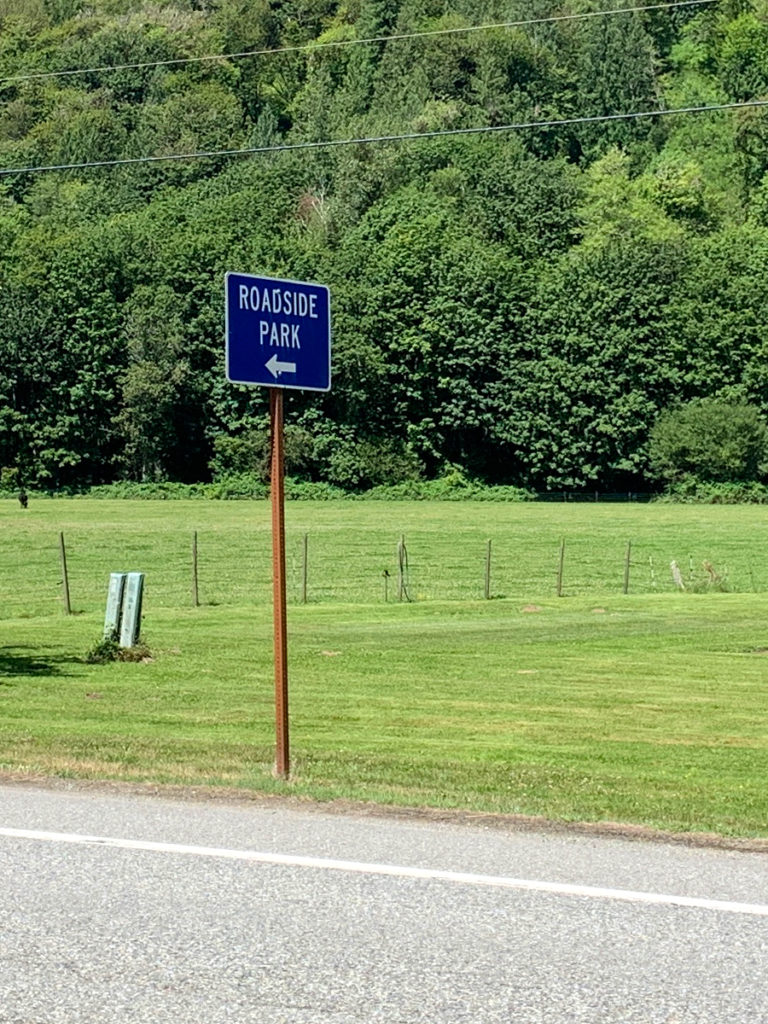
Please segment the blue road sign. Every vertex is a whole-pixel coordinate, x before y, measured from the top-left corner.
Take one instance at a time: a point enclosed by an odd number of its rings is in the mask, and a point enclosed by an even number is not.
[[[331,333],[330,328],[330,296],[328,286],[228,272],[226,276],[226,376],[230,382],[272,387],[322,391],[330,390]]]

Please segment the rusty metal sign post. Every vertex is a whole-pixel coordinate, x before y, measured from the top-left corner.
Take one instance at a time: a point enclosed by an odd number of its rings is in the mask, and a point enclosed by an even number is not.
[[[226,377],[232,383],[269,387],[270,396],[270,488],[272,532],[274,647],[276,738],[275,775],[285,780],[290,776],[290,761],[288,698],[285,531],[285,478],[283,393],[285,389],[330,391],[331,368],[330,293],[324,285],[229,272],[225,278],[226,340]]]
[[[285,533],[284,498],[284,425],[283,392],[273,387],[270,391],[270,425],[271,435],[270,488],[272,532],[275,704],[276,728],[276,747],[275,774],[281,778],[288,778],[290,769],[288,698]]]

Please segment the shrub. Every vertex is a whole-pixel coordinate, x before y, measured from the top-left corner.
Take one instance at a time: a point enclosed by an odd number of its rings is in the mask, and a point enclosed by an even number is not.
[[[505,502],[535,500],[535,494],[522,488],[510,486],[489,486],[468,478],[457,468],[451,468],[441,477],[434,480],[412,480],[397,485],[374,487],[361,497],[382,500],[445,500],[458,501],[462,500],[499,501]]]
[[[342,499],[351,497],[348,493],[328,483],[322,482],[311,482],[285,478],[285,495],[287,500],[321,500]]]
[[[86,653],[85,660],[87,664],[104,664],[115,661],[128,662],[143,662],[151,659],[151,651],[145,644],[139,643],[130,647],[121,647],[118,642],[116,634],[112,633],[99,641]]]
[[[18,468],[14,467],[0,467],[0,491],[12,493],[18,491],[21,482]]]
[[[317,443],[318,460],[327,464],[326,473],[329,482],[335,486],[350,491],[366,491],[374,487],[394,485],[418,479],[421,471],[419,460],[404,442],[395,438],[359,438],[341,433],[335,436],[327,435]]]
[[[658,478],[674,484],[688,483],[691,487],[703,483],[742,483],[757,480],[765,474],[768,457],[768,429],[757,408],[749,403],[705,398],[663,412],[652,429],[650,437],[649,458],[652,473]]]
[[[214,456],[208,465],[216,481],[249,475],[257,477],[262,483],[268,480],[270,468],[270,432],[267,424],[260,424],[237,436],[218,434],[213,441]],[[304,476],[312,472],[315,462],[315,443],[311,434],[301,426],[286,424],[284,430],[284,454],[286,473],[292,476]]]
[[[85,660],[87,664],[104,664],[116,660],[119,647],[116,635],[112,634],[104,637],[99,641],[86,653]]]
[[[708,504],[768,504],[768,486],[755,481],[740,483],[705,483],[690,477],[682,481],[670,485],[662,496],[655,500],[662,502]]]

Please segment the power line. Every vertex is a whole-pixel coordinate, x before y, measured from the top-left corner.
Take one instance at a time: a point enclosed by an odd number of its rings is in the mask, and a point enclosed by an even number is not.
[[[589,19],[593,18],[712,4],[718,0],[669,0],[671,1],[642,6],[636,6],[589,12],[585,12],[487,24],[353,39],[310,43],[284,47],[153,61],[100,66],[67,70],[21,74],[0,79],[0,86],[28,81],[115,71],[147,69],[156,67],[239,59],[257,56],[265,56],[295,52],[313,52],[320,49],[339,48],[375,43],[381,43],[519,27]]]
[[[764,107],[768,105],[768,99],[654,110],[513,123],[504,125],[450,129],[432,131],[283,144],[278,145],[194,152],[190,153],[115,159],[51,165],[30,166],[13,168],[0,168],[0,177],[14,174],[39,173],[54,171],[77,170],[176,161],[270,154],[417,140],[421,139],[475,135],[530,129],[562,128],[575,125],[646,119],[658,117]]]

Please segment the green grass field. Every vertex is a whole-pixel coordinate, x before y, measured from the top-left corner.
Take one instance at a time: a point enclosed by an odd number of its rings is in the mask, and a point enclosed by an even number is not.
[[[735,592],[768,592],[768,511],[760,507],[653,505],[333,501],[288,503],[286,512],[289,601],[298,602],[301,593],[303,536],[309,535],[308,597],[310,602],[383,603],[383,571],[395,578],[397,543],[405,535],[410,571],[410,593],[415,601],[474,600],[483,596],[487,540],[492,540],[492,596],[537,599],[555,594],[560,542],[565,539],[564,596],[622,594],[627,543],[631,542],[630,594],[674,593],[669,561],[676,560],[686,581],[703,587],[706,577],[701,563],[707,559]],[[76,500],[35,500],[24,513],[15,501],[0,501],[0,570],[3,587],[0,617],[54,615],[62,606],[59,532],[64,532],[73,607],[80,612],[102,609],[109,571],[126,569],[146,572],[152,607],[185,608],[191,604],[191,534],[198,532],[200,600],[207,605],[265,604],[271,600],[270,516],[268,502]],[[391,583],[388,598],[396,597]]]
[[[459,807],[582,821],[613,821],[741,836],[768,836],[768,514],[758,507],[331,502],[289,504],[287,511],[293,776],[288,784],[272,779],[273,740],[269,512],[266,502],[139,502],[82,500],[36,500],[25,513],[13,502],[0,502],[0,772],[233,786],[328,799],[339,797],[415,806]],[[144,636],[154,657],[148,663],[89,665],[82,659],[101,634],[108,572],[119,568],[146,572]],[[396,572],[395,551],[401,533],[409,549],[411,603],[384,602],[382,571]],[[66,537],[74,616],[62,614],[58,532]],[[199,536],[201,608],[191,608],[191,531]],[[309,533],[309,604],[299,605],[302,536]],[[705,558],[726,578],[730,593],[706,591]],[[486,541],[493,540],[492,600],[482,600]],[[566,538],[564,597],[554,596],[560,539]],[[632,540],[630,595],[623,595],[624,554]],[[668,570],[676,559],[689,589],[679,593]]]

